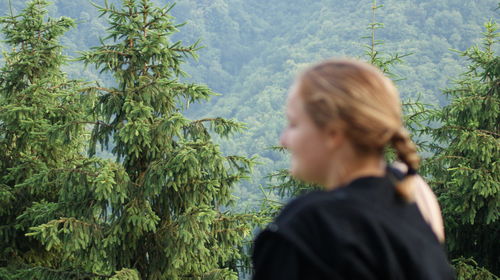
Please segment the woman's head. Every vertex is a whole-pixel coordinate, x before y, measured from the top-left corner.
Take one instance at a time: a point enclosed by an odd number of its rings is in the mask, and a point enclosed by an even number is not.
[[[320,176],[325,172],[331,172],[331,164],[337,165],[332,169],[341,169],[344,161],[355,159],[382,158],[385,146],[392,144],[400,157],[411,169],[417,169],[419,162],[419,158],[406,130],[403,128],[399,95],[394,85],[380,70],[369,64],[352,60],[330,60],[313,66],[299,76],[290,93],[287,105],[287,114],[290,124],[283,134],[281,140],[282,144],[292,152],[292,175],[308,181],[321,181]]]

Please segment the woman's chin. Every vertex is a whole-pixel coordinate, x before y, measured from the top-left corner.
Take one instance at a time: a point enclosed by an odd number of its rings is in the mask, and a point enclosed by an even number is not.
[[[289,172],[292,177],[298,180],[305,182],[310,182],[311,180],[312,179],[308,177],[306,173],[297,168],[294,168],[292,165],[292,168],[290,168]]]
[[[322,186],[322,181],[317,178],[321,177],[316,173],[311,170],[308,170],[311,172],[306,172],[305,170],[301,170],[292,166],[289,170],[289,173],[293,178],[305,183],[310,184],[318,185]]]
[[[296,167],[292,166],[289,170],[289,174],[293,177],[297,179],[300,179],[300,173],[298,169]]]

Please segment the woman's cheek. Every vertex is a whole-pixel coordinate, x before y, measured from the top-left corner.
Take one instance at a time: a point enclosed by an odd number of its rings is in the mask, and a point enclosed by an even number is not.
[[[289,143],[292,147],[291,151],[292,153],[292,167],[294,172],[297,176],[304,175],[303,173],[307,173],[307,168],[309,164],[310,158],[309,160],[310,155],[307,148],[307,142],[302,141],[298,136],[300,135],[294,135],[297,136],[293,138],[293,143]]]

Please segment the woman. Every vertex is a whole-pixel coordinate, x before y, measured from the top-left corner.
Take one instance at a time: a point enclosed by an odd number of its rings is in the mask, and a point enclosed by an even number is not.
[[[287,103],[287,116],[289,124],[281,138],[281,144],[292,153],[291,174],[296,178],[323,186],[324,190],[311,192],[290,202],[275,220],[256,238],[253,255],[254,269],[254,280],[333,279],[454,279],[453,273],[441,245],[444,237],[439,207],[434,196],[428,187],[415,172],[420,162],[415,147],[403,126],[398,92],[392,82],[373,66],[362,62],[347,60],[332,60],[315,65],[300,76],[292,88]],[[386,166],[384,159],[385,147],[393,147],[406,170],[402,171]]]

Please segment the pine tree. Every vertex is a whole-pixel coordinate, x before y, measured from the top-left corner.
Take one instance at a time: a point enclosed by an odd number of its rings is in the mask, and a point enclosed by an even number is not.
[[[98,169],[90,169],[85,166],[77,172],[68,173],[67,180],[76,183],[65,186],[61,192],[66,206],[59,208],[66,218],[55,219],[31,229],[31,235],[41,240],[48,250],[56,249],[62,257],[64,266],[59,272],[71,274],[74,279],[104,279],[113,276],[117,279],[236,279],[240,248],[252,229],[250,222],[255,219],[255,215],[231,213],[228,208],[234,200],[231,195],[232,185],[249,175],[252,159],[236,156],[224,156],[211,138],[211,132],[226,138],[244,127],[238,122],[221,118],[210,118],[191,121],[181,113],[189,104],[206,100],[214,94],[205,86],[185,83],[180,80],[184,75],[180,66],[188,56],[196,57],[197,44],[185,46],[180,42],[173,43],[168,40],[178,29],[169,13],[172,6],[157,8],[148,0],[123,0],[121,8],[111,5],[97,6],[102,15],[106,15],[109,23],[108,36],[102,40],[102,45],[82,54],[81,60],[103,72],[112,74],[116,82],[114,87],[96,86],[88,89],[89,93],[99,93],[93,113],[96,119],[90,140],[90,155],[94,154],[98,143],[106,147],[111,143],[115,146],[112,150],[118,161],[113,165],[103,165]]]
[[[467,263],[474,265],[474,259],[480,265],[497,274],[500,273],[498,243],[498,237],[500,226],[500,171],[499,167],[500,151],[500,59],[494,52],[498,45],[497,23],[490,21],[486,25],[482,46],[475,46],[459,53],[470,62],[468,69],[455,83],[454,87],[445,91],[450,99],[450,104],[432,113],[431,120],[440,126],[429,131],[436,143],[433,147],[435,153],[425,166],[442,205],[446,224],[447,244],[452,258],[473,257],[472,261],[456,263],[464,267]],[[496,279],[496,276],[485,276],[473,279]],[[470,279],[471,275],[463,274],[461,279]]]
[[[80,81],[69,80],[60,68],[67,60],[58,41],[65,32],[74,26],[73,20],[63,17],[56,19],[46,17],[47,2],[43,0],[34,0],[29,2],[24,10],[18,16],[11,15],[0,18],[5,41],[11,48],[10,52],[4,53],[5,63],[0,71],[0,238],[0,279],[35,279],[41,273],[32,270],[39,266],[55,267],[60,261],[59,256],[46,251],[40,243],[33,238],[25,235],[30,227],[41,224],[58,217],[57,206],[61,171],[71,167],[73,162],[82,157],[85,126],[85,105],[88,99],[77,92],[83,85]]]

